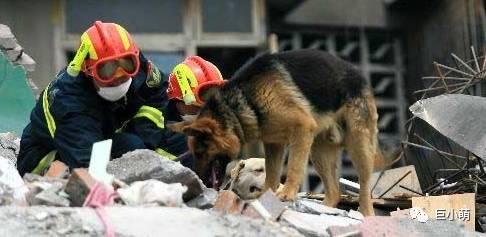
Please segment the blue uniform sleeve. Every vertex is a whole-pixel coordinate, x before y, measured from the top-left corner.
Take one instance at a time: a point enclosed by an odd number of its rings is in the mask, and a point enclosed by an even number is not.
[[[166,91],[168,86],[168,82],[165,74],[160,71],[156,66],[141,55],[141,72],[136,76],[135,80],[143,80],[142,85],[138,88],[137,95],[144,103],[136,110],[138,110],[133,118],[128,125],[128,130],[139,136],[148,148],[154,150],[158,148],[162,140],[166,139],[165,118],[167,112],[168,98]]]
[[[96,96],[96,92],[93,88],[91,82],[81,75],[77,77],[72,77],[64,73],[60,74],[61,79],[53,82],[49,92],[48,100],[55,125],[55,131],[53,137],[53,143],[58,153],[58,158],[72,168],[81,167],[88,167],[93,143],[103,139],[103,135],[101,118],[103,117],[102,111],[99,105],[101,99]]]
[[[86,114],[76,113],[66,115],[59,123],[58,121],[56,131],[54,138],[54,144],[57,149],[59,155],[59,159],[72,168],[83,167],[88,167],[90,159],[92,147],[92,144],[103,139],[100,121],[92,116]]]

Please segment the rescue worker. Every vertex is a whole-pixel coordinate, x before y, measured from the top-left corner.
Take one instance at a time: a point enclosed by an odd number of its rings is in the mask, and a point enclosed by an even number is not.
[[[177,113],[169,113],[167,117],[168,122],[176,122],[181,121],[183,116],[188,115],[196,115],[201,107],[204,103],[204,99],[212,89],[221,87],[225,82],[218,68],[213,64],[197,56],[190,56],[181,63],[175,66],[169,77],[167,92],[169,100],[168,111],[177,111]],[[174,134],[169,139],[165,140],[163,146],[175,153],[182,154],[176,160],[181,162],[181,164],[192,169],[193,159],[194,159],[191,153],[187,151],[187,144],[184,134]],[[180,150],[183,146],[185,150]]]
[[[93,143],[107,139],[113,139],[111,158],[117,158],[129,151],[137,149],[152,149],[168,158],[175,159],[177,155],[187,150],[184,138],[164,128],[164,117],[174,117],[178,111],[167,109],[169,99],[166,92],[168,85],[164,75],[148,60],[142,54],[127,31],[120,25],[98,21],[82,34],[80,46],[74,58],[67,67],[59,72],[56,79],[45,88],[31,114],[30,122],[23,131],[17,165],[20,175],[27,172],[40,173],[47,169],[52,161],[56,159],[64,163],[71,168],[88,167]],[[163,145],[169,144],[174,151],[166,150]]]

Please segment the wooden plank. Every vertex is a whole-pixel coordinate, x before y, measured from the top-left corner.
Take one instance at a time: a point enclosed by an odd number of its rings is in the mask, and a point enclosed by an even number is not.
[[[372,204],[373,202],[374,207],[388,207],[397,208],[395,207],[404,208],[408,208],[412,207],[412,204],[410,199],[398,199],[394,198],[396,199],[372,199]],[[341,204],[348,205],[354,205],[358,206],[359,204],[359,197],[355,197],[348,195],[341,195],[341,199],[339,203]],[[300,196],[298,197],[310,198],[308,199],[324,200],[325,198],[325,194],[320,194],[309,193],[305,194],[298,195]]]
[[[458,221],[464,224],[466,229],[473,231],[475,230],[475,193],[468,193],[464,194],[447,195],[439,196],[417,197],[412,198],[412,207],[424,208],[430,219],[434,219],[452,221]]]
[[[413,165],[412,165],[384,171],[380,178],[381,172],[375,172],[372,176],[370,182],[370,189],[372,189],[372,198],[394,198],[398,195],[409,194],[412,196],[418,196],[418,195],[405,189],[400,187],[400,185],[404,186],[408,188],[416,191],[420,193],[422,192],[416,171]],[[393,186],[395,184],[394,188],[388,189]],[[399,180],[403,177],[404,177],[400,182]],[[407,175],[408,171],[410,173]]]

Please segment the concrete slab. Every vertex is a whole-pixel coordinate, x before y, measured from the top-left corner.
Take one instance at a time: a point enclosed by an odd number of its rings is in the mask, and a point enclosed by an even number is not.
[[[105,207],[108,219],[114,230],[116,236],[148,237],[153,236],[203,237],[224,236],[246,236],[250,237],[261,236],[271,237],[276,236],[303,236],[294,230],[276,223],[271,223],[258,219],[252,219],[239,216],[227,216],[212,212],[191,208],[149,207],[151,208],[133,207]],[[57,208],[38,206],[34,207],[0,207],[0,220],[2,224],[0,231],[0,236],[15,236],[19,237],[36,236],[104,236],[104,228],[94,210],[89,208]]]

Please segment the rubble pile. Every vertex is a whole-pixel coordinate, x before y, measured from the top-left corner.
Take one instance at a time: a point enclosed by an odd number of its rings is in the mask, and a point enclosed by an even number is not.
[[[19,177],[13,158],[0,157],[0,221],[4,223],[0,229],[0,236],[162,236],[308,236],[317,237],[364,236],[485,236],[473,231],[475,219],[458,223],[448,220],[435,220],[429,210],[435,210],[437,205],[455,209],[472,208],[471,217],[475,216],[474,210],[474,195],[466,194],[443,197],[421,197],[412,191],[420,189],[415,171],[411,166],[374,173],[373,200],[376,214],[386,216],[364,217],[357,209],[358,198],[345,194],[338,209],[322,205],[325,194],[300,193],[294,202],[283,202],[271,191],[264,192],[258,199],[245,199],[231,190],[216,190],[206,187],[194,172],[176,162],[167,159],[150,150],[136,150],[105,164],[101,169],[106,169],[113,181],[108,185],[91,173],[100,171],[91,167],[102,163],[95,160],[89,168],[69,170],[62,162],[54,162],[44,175],[29,174]],[[15,157],[18,147],[15,136],[0,134],[0,143],[7,144],[0,149],[0,153],[8,157]],[[359,192],[359,185],[345,179],[343,188],[352,188],[352,193]],[[398,187],[408,187],[411,191],[406,192]],[[397,207],[404,209],[397,211]]]

